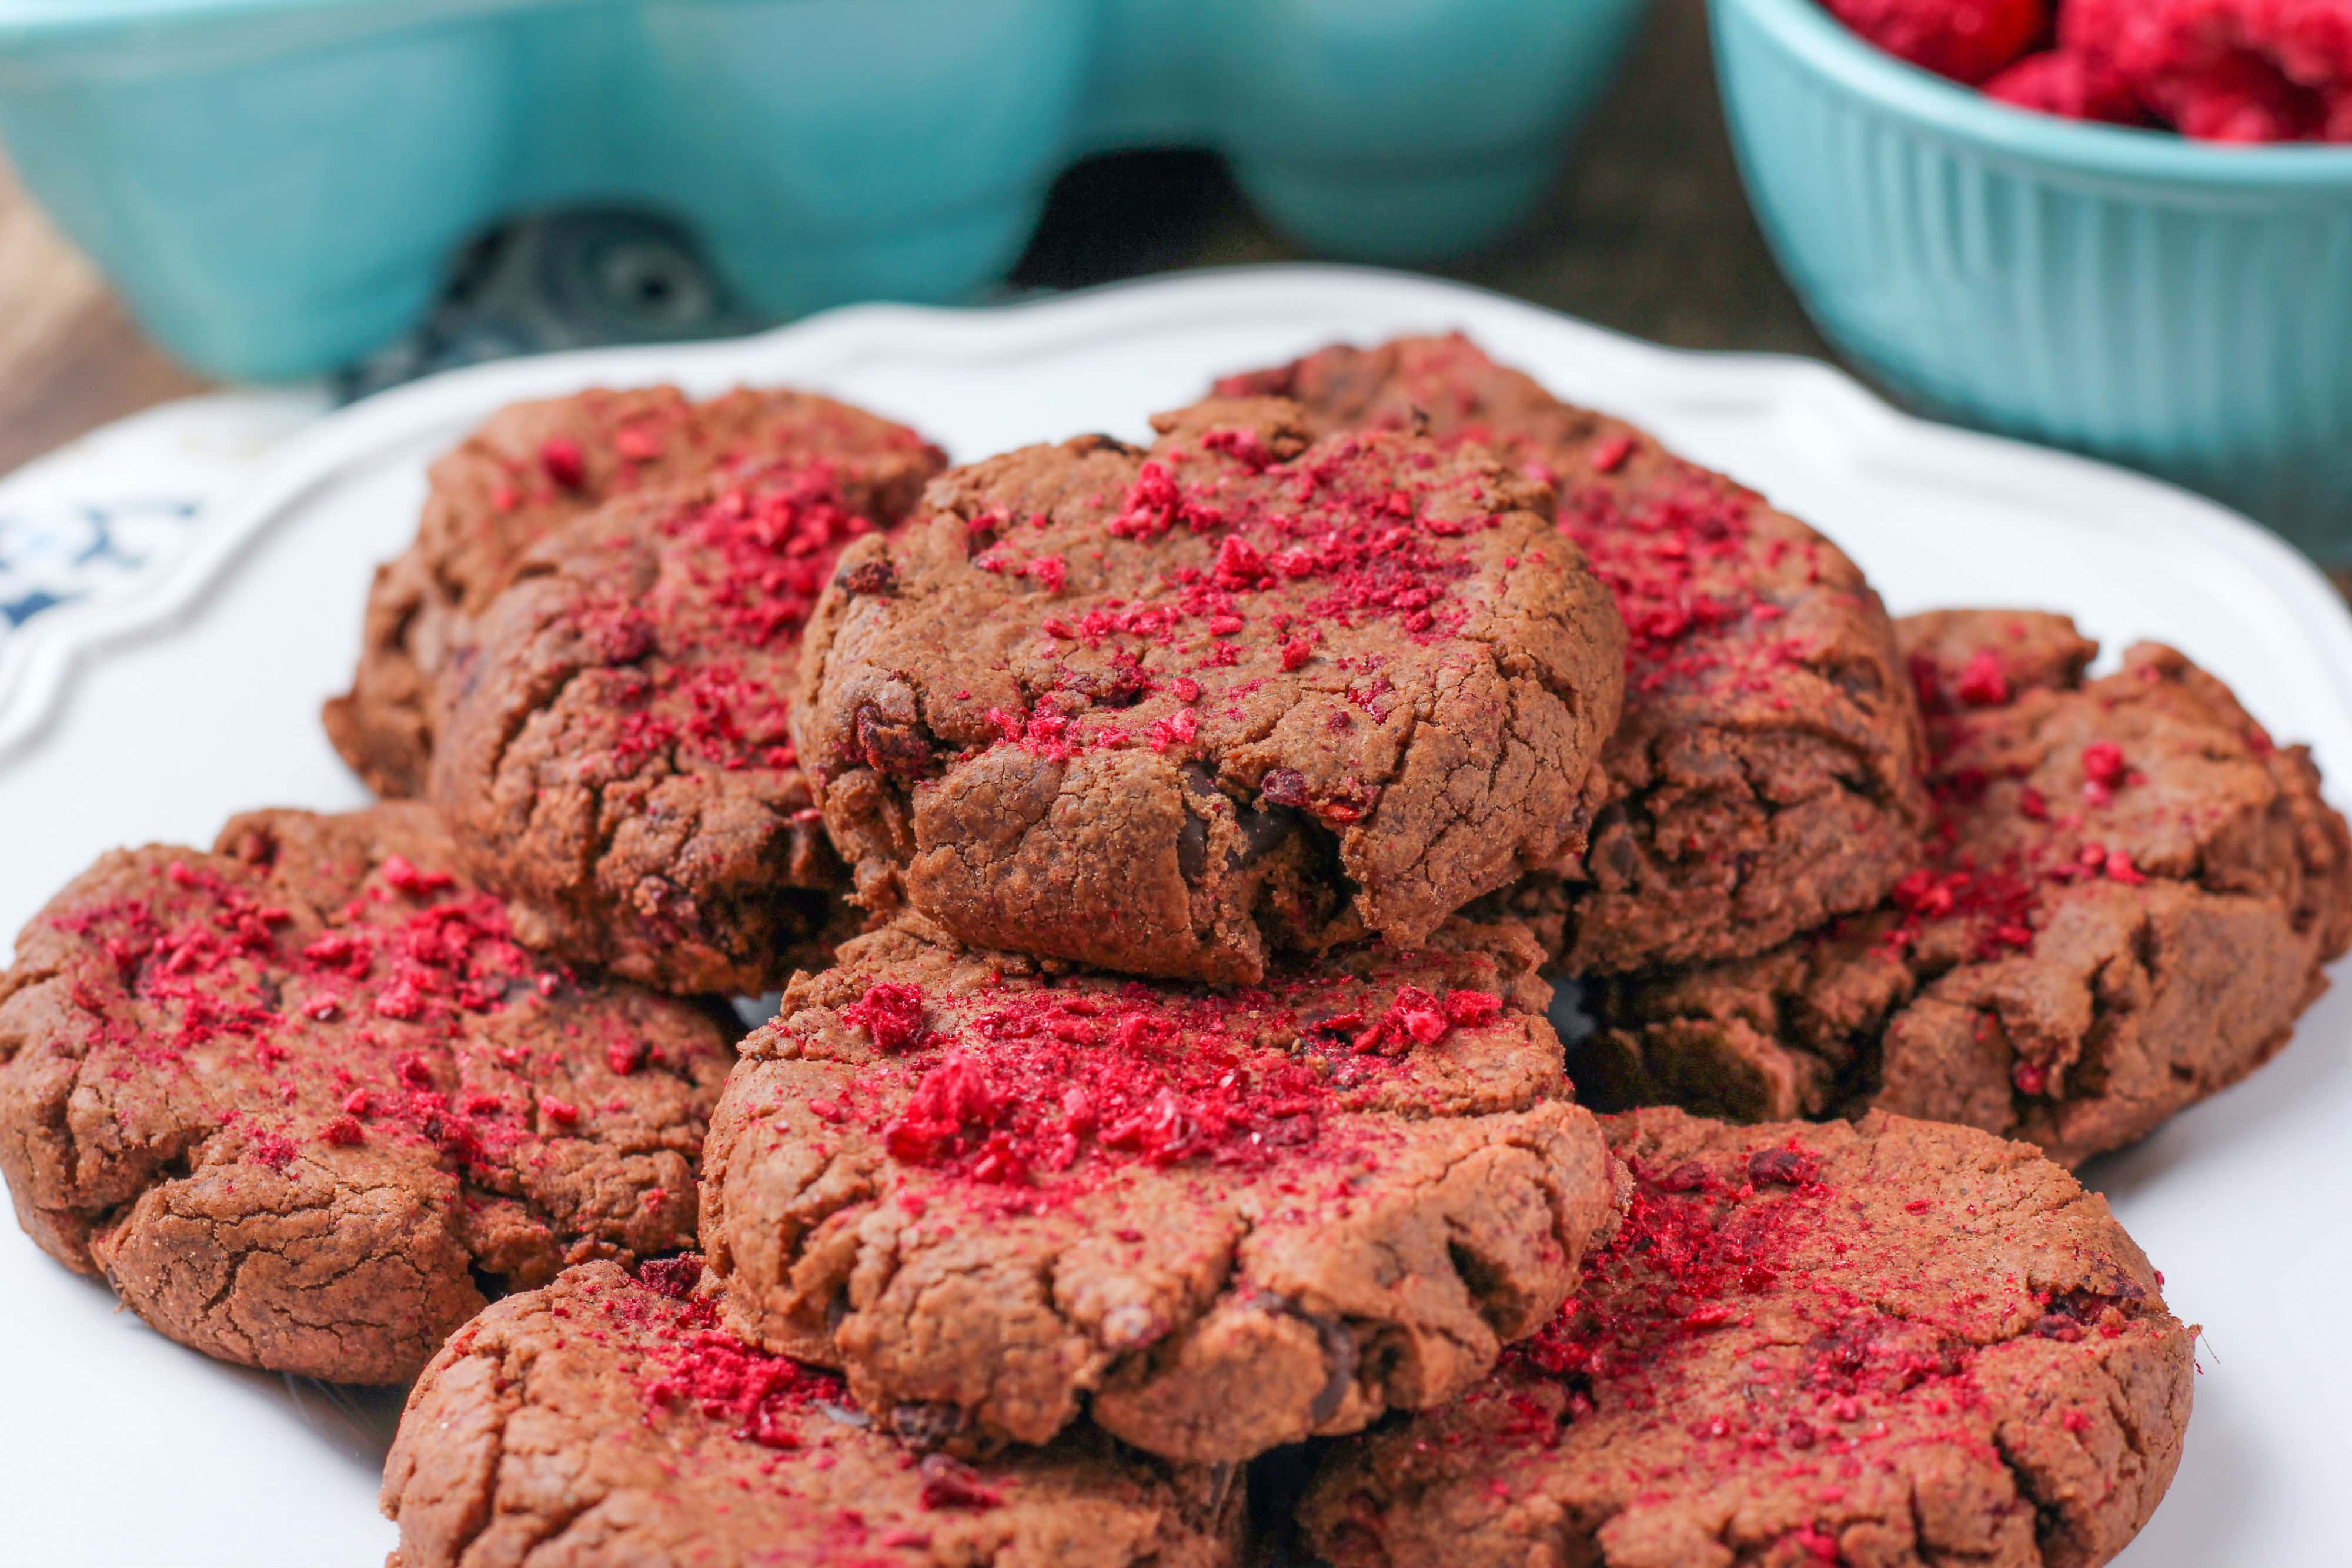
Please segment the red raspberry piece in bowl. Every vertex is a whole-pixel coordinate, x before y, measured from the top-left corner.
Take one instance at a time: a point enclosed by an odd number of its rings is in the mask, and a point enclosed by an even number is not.
[[[2225,55],[2203,68],[2188,72],[2160,74],[2150,78],[2143,92],[2181,133],[2199,140],[2254,144],[2318,139],[2327,120],[2326,105],[2318,93],[2292,82],[2268,58],[2246,50]]]
[[[2026,53],[2047,31],[2052,18],[2043,0],[1824,0],[1830,12],[1847,26],[1887,52],[1927,69],[1969,85],[1980,85]]]
[[[2060,117],[2126,125],[2151,124],[2151,117],[2111,59],[2101,54],[2064,47],[2029,55],[1995,75],[1984,87],[1988,96],[2012,105]]]
[[[2300,82],[2336,84],[2339,93],[2352,83],[2352,5],[2344,0],[2265,0],[2258,5],[2266,22],[2270,47],[2287,75]]]
[[[2352,111],[2342,107],[2352,93],[2352,5],[2346,0],[2068,0],[2058,19],[2061,47],[2110,60],[2140,100],[2165,122],[2193,138],[2243,143],[2352,138]]]

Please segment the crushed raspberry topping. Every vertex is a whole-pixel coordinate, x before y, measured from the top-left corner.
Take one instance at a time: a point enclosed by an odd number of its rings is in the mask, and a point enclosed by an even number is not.
[[[1118,507],[1101,526],[1112,539],[1196,538],[1138,592],[1055,599],[1069,580],[1072,560],[1103,560],[1103,546],[1030,555],[1032,530],[1053,524],[1045,513],[1022,522],[999,507],[965,518],[971,564],[982,572],[1039,584],[1035,650],[1050,669],[1042,688],[982,714],[997,744],[1056,761],[1129,747],[1188,755],[1220,719],[1234,719],[1276,664],[1286,673],[1318,664],[1346,679],[1348,697],[1384,719],[1380,699],[1393,689],[1381,649],[1333,653],[1325,646],[1333,632],[1385,624],[1419,647],[1458,634],[1476,607],[1468,581],[1478,565],[1468,538],[1496,526],[1501,514],[1490,471],[1441,461],[1426,448],[1388,434],[1328,441],[1294,458],[1277,462],[1252,432],[1215,429],[1141,464],[1124,495],[1094,498]],[[1372,810],[1379,785],[1348,779],[1314,807],[1327,821],[1357,821]]]
[[[1418,344],[1397,365],[1413,406],[1427,413],[1443,444],[1487,446],[1557,490],[1559,527],[1579,546],[1616,601],[1628,632],[1628,677],[1633,694],[1696,688],[1788,701],[1786,684],[1813,653],[1807,641],[1783,629],[1789,601],[1822,579],[1820,541],[1774,517],[1763,500],[1733,482],[1661,451],[1634,433],[1605,426],[1575,447],[1540,419],[1491,415],[1479,391],[1497,368],[1477,345],[1457,333]]]
[[[1592,438],[1579,462],[1564,456],[1551,434],[1510,421],[1490,421],[1480,405],[1477,387],[1496,367],[1476,344],[1457,332],[1420,345],[1397,367],[1412,407],[1432,419],[1433,438],[1448,448],[1483,445],[1557,490],[1559,527],[1577,544],[1615,599],[1628,632],[1628,676],[1637,693],[1696,685],[1770,696],[1810,653],[1804,643],[1777,628],[1787,610],[1760,582],[1801,583],[1819,580],[1818,547],[1778,528],[1759,528],[1760,499],[1724,478],[1661,453],[1625,480],[1635,454],[1648,450],[1635,435],[1620,431]],[[1220,383],[1235,391],[1295,392],[1299,365]]]
[[[983,1481],[979,1473],[971,1467],[943,1453],[926,1455],[918,1467],[923,1482],[919,1499],[925,1509],[982,1510],[1000,1506],[1003,1500],[1001,1490]]]
[[[400,854],[394,853],[386,858],[381,872],[384,883],[395,891],[410,895],[422,896],[446,891],[455,886],[455,877],[446,872],[420,870]]]
[[[1642,692],[1685,685],[1721,685],[1745,692],[1769,693],[1780,674],[1801,664],[1808,651],[1802,643],[1772,631],[1784,611],[1753,586],[1758,579],[1788,560],[1790,541],[1763,538],[1755,527],[1758,498],[1699,469],[1669,460],[1668,478],[1632,493],[1601,483],[1563,485],[1559,508],[1560,526],[1584,552],[1615,598],[1628,632],[1628,676]]]
[[[873,520],[849,508],[841,496],[838,476],[830,464],[767,469],[756,482],[727,489],[715,497],[675,511],[661,525],[663,533],[702,552],[684,582],[667,586],[678,610],[708,604],[715,609],[719,627],[730,641],[764,646],[797,633],[813,609],[839,553],[849,542],[877,528]]]
[[[870,987],[861,999],[839,1010],[845,1022],[866,1029],[877,1048],[890,1053],[903,1052],[920,1043],[927,1030],[923,997],[919,986],[882,981]]]
[[[757,660],[793,649],[844,548],[877,525],[845,504],[834,467],[819,463],[772,466],[718,494],[681,503],[660,518],[657,530],[668,542],[658,580],[648,594],[626,581],[588,595],[571,611],[583,643],[605,671],[605,694],[617,713],[611,758],[623,771],[635,770],[650,758],[691,757],[723,769],[792,768],[798,760],[786,728],[787,705],[781,678]]]
[[[1400,1056],[1416,1045],[1433,1045],[1457,1027],[1479,1028],[1497,1018],[1504,1005],[1498,997],[1473,990],[1454,990],[1443,998],[1410,984],[1400,987],[1390,1007],[1352,1039],[1355,1050]]]
[[[582,1308],[556,1306],[552,1315],[597,1343],[637,1354],[637,1390],[649,1421],[668,1412],[689,1411],[727,1427],[734,1439],[785,1453],[806,1448],[805,1414],[814,1407],[842,1417],[854,1417],[856,1407],[839,1375],[760,1350],[716,1328],[712,1303],[692,1294],[702,1260],[690,1254],[642,1265],[638,1285],[608,1290],[584,1282],[572,1293]],[[593,1318],[611,1326],[596,1329]]]
[[[1588,1265],[1580,1291],[1537,1336],[1506,1352],[1503,1375],[1478,1396],[1506,1401],[1503,1441],[1550,1449],[1582,1422],[1631,1416],[1665,1424],[1688,1437],[1698,1462],[1727,1469],[1762,1466],[1832,1489],[1902,1445],[1948,1441],[1998,1462],[1979,1423],[1988,1399],[1973,1375],[1984,1347],[2005,1337],[1999,1291],[2019,1281],[1990,1280],[1983,1295],[1963,1294],[1934,1312],[1885,1304],[1889,1295],[1915,1295],[1875,1228],[1856,1228],[1852,1196],[1824,1184],[1818,1156],[1792,1139],[1788,1145],[1661,1168],[1632,1159],[1633,1196],[1618,1232]],[[2126,1302],[2079,1291],[2032,1297],[2043,1309],[2032,1333],[2070,1343],[2123,1332]],[[1528,1398],[1527,1391],[1548,1384],[1565,1396],[1547,1404]],[[1937,1207],[1932,1197],[1904,1204],[1905,1214],[1924,1216]]]
[[[576,490],[583,485],[586,476],[584,453],[579,442],[569,437],[552,436],[542,442],[539,454],[541,465],[550,481],[564,490]]]
[[[1890,902],[1903,917],[1885,940],[1897,949],[1916,944],[1923,928],[1931,922],[1958,921],[1969,923],[1976,931],[1970,956],[1982,961],[2032,949],[2034,935],[2032,919],[2041,904],[2038,891],[2032,883],[2006,872],[1923,868],[1906,873],[1891,892]]]
[[[1275,630],[1323,621],[1349,627],[1371,619],[1389,619],[1420,642],[1452,634],[1469,612],[1454,590],[1472,567],[1457,539],[1493,525],[1491,515],[1454,516],[1441,501],[1484,505],[1475,481],[1401,476],[1391,465],[1359,465],[1359,443],[1328,444],[1287,463],[1272,464],[1248,431],[1211,431],[1202,439],[1202,452],[1232,457],[1255,482],[1236,486],[1231,470],[1215,463],[1182,463],[1183,453],[1144,463],[1107,531],[1118,538],[1151,538],[1176,529],[1220,536],[1210,565],[1177,569],[1144,619],[1098,612],[1074,625],[1073,635],[1093,645],[1113,632],[1174,639],[1181,625],[1231,637],[1261,617],[1261,596],[1286,590]]]
[[[798,1417],[814,1403],[847,1406],[847,1392],[837,1375],[754,1348],[720,1331],[706,1329],[691,1333],[674,1346],[655,1351],[649,1358],[658,1370],[640,1386],[648,1408],[676,1405],[694,1407],[709,1419],[730,1424],[735,1438],[785,1451],[802,1446]]]
[[[1244,1172],[1263,1170],[1328,1141],[1332,1117],[1350,1104],[1350,1092],[1397,1071],[1396,1057],[1440,1042],[1457,1029],[1486,1028],[1503,1013],[1499,997],[1462,988],[1442,996],[1405,984],[1379,1015],[1332,1007],[1328,982],[1298,982],[1224,997],[1173,992],[1135,981],[1114,992],[1051,988],[994,992],[984,1005],[929,1018],[924,1035],[907,1032],[924,1012],[914,987],[877,984],[841,1016],[870,1030],[891,1061],[867,1069],[837,1099],[812,1100],[807,1109],[827,1124],[860,1123],[879,1135],[894,1160],[991,1189],[999,1207],[1035,1210],[1085,1188],[1084,1181],[1126,1166],[1206,1164]]]
[[[656,461],[664,455],[667,446],[661,433],[649,422],[638,422],[622,425],[613,433],[613,445],[616,455],[627,463],[645,463]]]
[[[1312,1143],[1330,1105],[1329,1090],[1313,1066],[1271,1051],[1227,1048],[1188,1032],[1157,1005],[1138,998],[1010,998],[1008,1005],[968,1020],[969,1036],[925,1067],[906,1103],[885,1128],[885,1143],[896,1160],[1001,1186],[1024,1186],[1035,1176],[1067,1171],[1086,1154],[1104,1164],[1142,1163],[1162,1167],[1193,1160],[1261,1169],[1281,1150]]]
[[[1921,713],[1930,718],[1949,715],[1959,706],[1983,706],[2007,703],[2011,695],[2008,681],[1997,654],[1987,649],[1973,653],[1955,677],[1948,681],[1946,670],[1930,655],[1915,653],[1907,660],[1907,670]]]
[[[108,1072],[195,1072],[212,1081],[229,1067],[247,1075],[281,1112],[228,1111],[222,1125],[245,1128],[247,1157],[283,1172],[304,1141],[347,1148],[379,1140],[428,1145],[461,1166],[478,1171],[499,1165],[536,1132],[534,1114],[557,1133],[579,1121],[578,1109],[551,1097],[535,1101],[513,1074],[525,1064],[519,1048],[478,1052],[476,1019],[566,988],[569,975],[540,965],[514,941],[499,902],[393,855],[324,930],[296,938],[289,911],[262,904],[249,887],[210,865],[176,861],[151,869],[152,889],[70,910],[54,918],[56,927],[97,949],[139,1012],[126,1012],[108,992],[86,983],[74,987],[73,1002],[86,1015],[88,1049],[121,1059]],[[610,1054],[612,1044],[566,1040],[565,1055]],[[648,1048],[625,1042],[642,1060]]]
[[[1594,471],[1602,474],[1612,474],[1622,467],[1633,452],[1636,444],[1633,436],[1623,432],[1602,438],[1594,444],[1589,454],[1589,460]]]
[[[560,1352],[575,1340],[587,1341],[593,1356],[614,1358],[633,1380],[647,1427],[670,1434],[680,1458],[717,1439],[694,1425],[702,1422],[761,1452],[716,1474],[743,1491],[770,1487],[782,1498],[804,1498],[809,1479],[862,1449],[877,1458],[887,1451],[915,1477],[914,1504],[922,1510],[971,1511],[1000,1507],[1014,1481],[989,1474],[946,1455],[885,1449],[839,1374],[759,1349],[717,1328],[713,1302],[694,1293],[701,1259],[692,1254],[640,1267],[637,1283],[566,1277],[551,1289],[551,1350]],[[838,1508],[821,1522],[815,1560],[849,1565],[881,1564],[866,1549],[925,1545],[928,1533],[888,1527],[886,1499],[874,1498],[869,1508]],[[453,1343],[464,1349],[471,1326]]]
[[[1956,963],[1990,962],[2032,950],[2058,890],[2091,883],[2137,888],[2149,880],[2128,849],[2099,837],[2101,821],[2130,831],[2133,789],[2145,782],[2123,743],[2095,738],[2071,749],[2054,746],[2017,751],[2009,745],[2044,723],[2063,726],[2069,705],[2106,720],[2118,711],[2115,698],[2068,695],[2048,707],[2029,708],[2023,721],[1991,712],[2005,705],[2045,702],[2046,696],[2021,693],[1997,653],[1979,648],[1956,670],[1916,656],[1911,669],[1927,717],[1929,795],[1938,812],[1929,830],[1926,862],[1897,881],[1889,896],[1878,949],[1891,957],[1907,956],[1915,969],[1929,977]],[[2011,1042],[2021,1054],[2010,1071],[2013,1088],[2026,1097],[2063,1093],[2063,1065],[2028,1059],[2029,1041]]]
[[[649,1260],[640,1264],[636,1277],[647,1288],[672,1300],[683,1301],[689,1297],[699,1280],[704,1259],[700,1253],[685,1253],[671,1258]]]
[[[702,402],[690,402],[673,388],[625,392],[592,388],[570,401],[577,427],[518,451],[499,451],[491,442],[477,445],[506,476],[489,487],[488,501],[503,514],[526,504],[573,511],[668,480],[687,480],[709,473],[745,476],[780,460],[801,461],[813,452],[835,452],[851,463],[889,453],[940,463],[939,451],[916,432],[855,416],[845,409],[740,389]],[[673,457],[681,460],[666,474],[654,467]],[[520,549],[532,536],[507,541]]]

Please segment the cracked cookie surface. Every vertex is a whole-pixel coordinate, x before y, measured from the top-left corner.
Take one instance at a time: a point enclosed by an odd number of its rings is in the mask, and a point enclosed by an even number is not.
[[[1299,1511],[1307,1536],[1334,1568],[1480,1568],[1567,1563],[1619,1568],[1740,1568],[1837,1563],[1902,1568],[1965,1562],[1986,1568],[2093,1568],[2118,1552],[2154,1511],[2177,1468],[2191,1401],[2192,1333],[2164,1308],[2157,1272],[2096,1197],[2032,1149],[1972,1130],[1873,1113],[1858,1124],[1731,1126],[1658,1109],[1603,1120],[1634,1186],[1623,1224],[1587,1264],[1587,1282],[1558,1318],[1457,1405],[1336,1446]]]
[[[1098,436],[1018,451],[949,473],[928,490],[921,517],[891,539],[853,545],[808,633],[807,686],[792,719],[831,831],[870,910],[908,905],[962,940],[1144,975],[1254,982],[1275,949],[1316,947],[1370,932],[1415,944],[1467,900],[1582,844],[1600,743],[1614,724],[1622,680],[1622,627],[1581,557],[1538,517],[1543,488],[1490,462],[1391,432],[1309,444],[1294,404],[1213,401],[1157,420],[1161,435],[1148,453]]]
[[[1929,788],[1939,812],[1927,860],[1898,882],[1886,905],[1750,959],[1591,987],[1585,1004],[1601,1026],[1572,1051],[1570,1071],[1594,1103],[1667,1103],[1748,1121],[1854,1113],[1869,1104],[2027,1139],[2066,1165],[2140,1138],[2174,1113],[2246,1076],[2284,1045],[2301,1011],[2326,988],[2322,967],[2352,943],[2352,845],[2305,748],[2278,747],[2218,681],[2168,647],[2137,645],[2110,676],[2083,679],[2096,648],[2054,614],[1963,610],[1906,618],[1897,628],[1929,717]]]
[[[1756,953],[1838,914],[1870,907],[1914,862],[1927,808],[1916,783],[1919,724],[1882,604],[1853,563],[1827,538],[1729,479],[1676,457],[1629,423],[1561,402],[1459,336],[1402,339],[1365,350],[1337,345],[1276,370],[1228,377],[1221,391],[1289,395],[1305,404],[1316,432],[1420,427],[1446,446],[1480,445],[1557,488],[1557,519],[1614,595],[1629,633],[1623,716],[1601,756],[1608,789],[1585,852],[1532,874],[1503,904],[1535,925],[1570,973],[1613,972]]]
[[[130,1307],[166,1336],[230,1362],[342,1381],[387,1384],[414,1375],[446,1334],[483,1303],[478,1280],[517,1287],[545,1281],[568,1260],[653,1254],[692,1243],[701,1136],[732,1054],[719,1023],[694,1005],[541,965],[513,941],[500,904],[452,877],[449,837],[423,805],[404,802],[339,816],[266,810],[231,820],[213,853],[161,845],[108,853],[27,925],[0,986],[0,1161],[20,1223],[42,1248],[78,1271],[103,1273]]]
[[[1614,1211],[1613,1175],[1591,1116],[1570,1102],[1531,939],[1522,930],[1451,924],[1421,953],[1360,946],[1236,991],[1045,971],[1033,959],[947,946],[900,925],[845,943],[838,968],[793,983],[773,1022],[751,1037],[713,1120],[706,1158],[703,1232],[728,1328],[768,1348],[844,1367],[861,1401],[909,1438],[968,1448],[1045,1440],[1083,1416],[1139,1448],[1189,1461],[1231,1460],[1448,1398],[1489,1369],[1502,1343],[1534,1330],[1566,1296],[1587,1243]]]
[[[901,517],[945,460],[915,432],[854,407],[801,391],[740,388],[699,402],[667,385],[624,390],[593,389],[569,397],[515,404],[499,412],[433,465],[415,542],[379,569],[370,590],[353,688],[324,705],[322,720],[330,739],[349,765],[381,796],[410,796],[423,792],[440,721],[440,682],[470,640],[466,625],[510,579],[518,559],[542,536],[614,498],[698,481],[716,472],[753,470],[772,460],[827,463],[852,510],[879,517]]]
[[[874,1427],[835,1375],[751,1348],[716,1328],[708,1303],[693,1297],[690,1257],[647,1265],[641,1282],[610,1261],[572,1268],[544,1288],[497,1302],[452,1337],[413,1389],[385,1469],[382,1507],[401,1531],[393,1568],[529,1563],[594,1568],[1222,1568],[1238,1561],[1243,1482],[1234,1468],[1162,1466],[1085,1432],[1052,1448],[968,1464],[940,1454],[919,1457]]]
[[[552,530],[516,561],[511,583],[473,622],[469,657],[444,681],[443,718],[427,793],[450,823],[469,871],[510,899],[518,934],[529,945],[669,990],[760,993],[779,988],[799,964],[823,964],[826,936],[846,934],[838,897],[850,879],[828,841],[786,725],[803,626],[844,547],[883,525],[855,508],[834,464],[771,464],[755,473],[614,502]]]

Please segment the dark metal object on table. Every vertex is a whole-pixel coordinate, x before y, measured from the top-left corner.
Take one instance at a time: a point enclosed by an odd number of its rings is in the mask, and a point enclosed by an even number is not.
[[[1771,262],[1741,193],[1710,76],[1702,0],[1661,0],[1653,9],[1625,75],[1584,133],[1566,176],[1520,231],[1437,272],[1671,345],[1825,354],[1822,344]],[[456,272],[449,295],[422,329],[342,378],[351,396],[435,370],[510,354],[614,342],[675,341],[745,332],[768,324],[740,310],[683,230],[656,216],[606,210],[535,218],[481,241]],[[1139,152],[1086,160],[1059,177],[1038,230],[1009,281],[1013,292],[1083,287],[1149,273],[1308,257],[1256,214],[1217,156],[1199,152]]]
[[[662,217],[629,210],[589,209],[533,217],[493,232],[469,247],[458,263],[441,300],[418,329],[336,378],[337,395],[344,402],[436,371],[517,355],[602,345],[672,342],[740,335],[768,324],[737,306],[686,232]]]

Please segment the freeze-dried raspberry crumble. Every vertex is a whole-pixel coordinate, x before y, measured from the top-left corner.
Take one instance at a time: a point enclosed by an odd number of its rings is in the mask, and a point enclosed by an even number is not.
[[[213,853],[156,846],[111,853],[58,894],[26,932],[15,967],[0,978],[0,1166],[33,1239],[70,1268],[104,1273],[129,1305],[163,1333],[226,1360],[342,1381],[383,1384],[408,1377],[490,1289],[540,1284],[570,1260],[663,1253],[692,1241],[702,1133],[730,1056],[724,1033],[700,1009],[541,959],[518,944],[505,904],[451,873],[455,846],[425,806],[398,802],[338,817],[271,810],[234,819]]]
[[[399,1527],[404,1568],[454,1568],[502,1556],[520,1540],[541,1556],[551,1544],[583,1563],[708,1568],[967,1568],[979,1563],[1007,1568],[1232,1568],[1242,1544],[1243,1485],[1232,1467],[1169,1467],[1138,1457],[1089,1430],[1048,1448],[964,1459],[901,1441],[872,1418],[832,1371],[748,1345],[715,1325],[711,1305],[650,1270],[637,1281],[609,1261],[569,1269],[548,1285],[499,1301],[459,1331],[419,1379],[387,1459],[382,1507]]]
[[[1421,1407],[1466,1385],[1566,1294],[1589,1237],[1612,1209],[1612,1180],[1591,1118],[1570,1103],[1525,933],[1454,924],[1423,953],[1362,945],[1234,989],[1057,971],[1015,955],[951,949],[898,926],[846,943],[835,970],[794,980],[772,1024],[751,1037],[712,1127],[705,1239],[729,1329],[756,1344],[842,1364],[860,1401],[885,1419],[960,1447],[1045,1440],[1085,1412],[1122,1440],[1176,1459],[1235,1461],[1313,1433],[1356,1429],[1389,1407]]]

